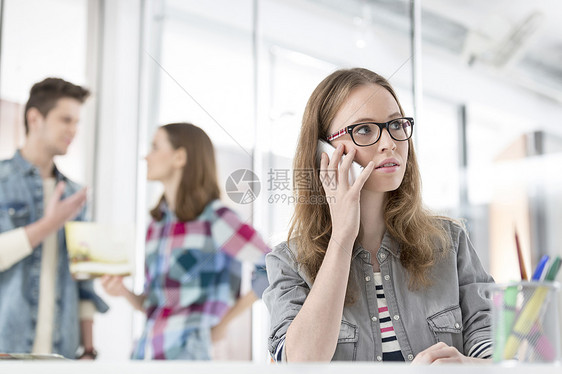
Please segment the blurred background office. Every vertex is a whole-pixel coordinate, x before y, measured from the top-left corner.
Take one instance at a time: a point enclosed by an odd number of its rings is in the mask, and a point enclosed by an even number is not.
[[[285,238],[292,207],[290,199],[294,177],[290,170],[302,113],[309,95],[322,78],[339,67],[364,66],[386,76],[395,87],[408,115],[416,117],[415,140],[422,172],[425,203],[436,212],[464,219],[483,264],[500,283],[519,278],[513,231],[518,231],[529,273],[543,254],[562,254],[562,82],[562,4],[555,0],[472,0],[343,0],[1,0],[0,83],[0,158],[10,157],[24,138],[22,112],[31,84],[48,76],[57,76],[91,88],[94,97],[86,103],[79,132],[68,156],[56,161],[65,174],[91,187],[91,218],[98,222],[135,225],[138,243],[131,251],[135,258],[137,274],[129,283],[138,293],[143,289],[144,233],[149,211],[160,192],[146,183],[144,159],[153,133],[160,124],[188,120],[203,128],[215,143],[221,186],[239,169],[253,170],[260,182],[259,194],[255,183],[229,185],[222,198],[258,229],[271,246]],[[142,314],[134,312],[124,301],[108,298],[112,311],[96,317],[95,344],[101,360],[126,360],[142,327]],[[267,318],[264,306],[257,302],[252,313],[240,318],[228,334],[231,340],[216,346],[216,358],[264,361]],[[257,195],[241,204],[225,193],[250,187]]]

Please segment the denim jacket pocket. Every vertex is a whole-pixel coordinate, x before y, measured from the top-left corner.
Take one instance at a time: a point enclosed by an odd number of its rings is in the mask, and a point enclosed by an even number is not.
[[[4,227],[0,227],[0,232],[5,231],[11,230],[15,228],[26,226],[29,222],[30,216],[30,211],[29,207],[26,203],[22,202],[8,202],[10,203],[0,204],[0,217],[7,217],[8,226],[11,221],[11,227]],[[1,219],[0,224],[4,226],[6,221],[5,219]]]
[[[427,318],[428,324],[436,339],[436,342],[443,342],[450,346],[454,346],[462,351],[463,342],[462,337],[462,331],[463,327],[462,322],[462,315],[460,306],[451,306]]]
[[[342,320],[340,328],[336,350],[332,359],[333,360],[356,361],[358,338],[358,328],[357,326],[346,321]]]

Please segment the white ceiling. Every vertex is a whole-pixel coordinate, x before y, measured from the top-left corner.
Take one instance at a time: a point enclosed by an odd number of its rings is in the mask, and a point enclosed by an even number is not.
[[[556,0],[420,0],[422,7],[422,30],[423,48],[446,53],[452,59],[476,69],[484,69],[495,71],[505,78],[512,80],[533,91],[562,102],[562,1]],[[410,0],[309,0],[353,17],[358,17],[405,34],[411,31],[410,12]]]
[[[464,65],[469,69],[490,72],[503,80],[514,82],[525,89],[562,103],[562,0],[418,0],[422,6],[422,36],[424,53],[435,53],[455,65]],[[410,0],[278,0],[307,12],[321,13],[328,17],[334,17],[362,28],[367,25],[378,26],[405,38],[409,38],[411,30]],[[251,28],[252,0],[209,2],[209,11],[204,16],[226,24],[232,24],[241,29]],[[183,9],[185,13],[190,13],[206,4],[192,0],[167,0],[167,5],[174,9]],[[228,11],[215,12],[219,2],[221,10],[228,6]]]

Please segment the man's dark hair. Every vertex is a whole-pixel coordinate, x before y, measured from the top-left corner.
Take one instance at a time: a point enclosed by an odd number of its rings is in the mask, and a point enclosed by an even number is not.
[[[34,84],[30,91],[30,95],[25,107],[24,120],[26,134],[28,134],[29,130],[27,118],[27,113],[30,108],[35,108],[41,113],[43,117],[47,116],[48,112],[56,106],[58,100],[62,98],[72,98],[77,100],[82,104],[90,94],[89,90],[83,87],[74,84],[59,78],[47,78],[42,81]]]

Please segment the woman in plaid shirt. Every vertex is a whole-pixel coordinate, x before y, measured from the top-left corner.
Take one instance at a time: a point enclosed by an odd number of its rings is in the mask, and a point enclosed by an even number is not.
[[[135,308],[146,312],[147,320],[145,328],[131,356],[135,359],[170,359],[203,360],[210,359],[211,342],[222,337],[229,322],[261,295],[267,284],[263,258],[270,250],[253,227],[241,220],[236,213],[221,203],[217,179],[213,145],[205,132],[190,123],[175,123],[159,127],[154,137],[151,151],[147,156],[147,179],[162,182],[165,191],[157,206],[150,212],[152,219],[147,231],[146,242],[145,285],[143,294],[137,295],[125,288],[121,277],[107,276],[102,279],[102,284],[108,293],[115,296],[124,296]],[[256,265],[252,285],[253,291],[239,298],[241,266],[242,261],[249,261]]]

